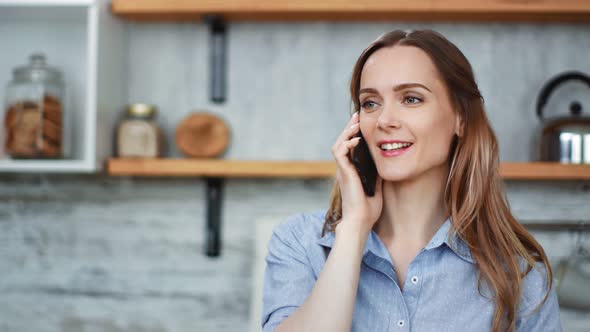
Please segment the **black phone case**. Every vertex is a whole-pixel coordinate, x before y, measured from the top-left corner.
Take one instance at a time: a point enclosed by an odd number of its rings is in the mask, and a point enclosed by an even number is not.
[[[356,136],[361,138],[361,140],[353,150],[352,153],[351,161],[355,167],[359,175],[364,191],[367,196],[374,196],[377,176],[377,171],[376,166],[365,141],[360,132]]]

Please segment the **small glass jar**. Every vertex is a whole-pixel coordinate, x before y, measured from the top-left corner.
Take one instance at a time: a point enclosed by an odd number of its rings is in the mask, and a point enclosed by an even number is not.
[[[128,106],[123,118],[119,123],[117,131],[116,148],[118,157],[131,158],[154,158],[161,157],[163,153],[163,136],[160,128],[156,121],[157,110],[155,106],[144,104],[133,104]]]
[[[15,159],[28,159],[35,158],[45,159],[60,158],[64,156],[63,145],[63,98],[64,86],[61,72],[54,68],[47,66],[45,55],[39,53],[31,54],[29,64],[13,69],[13,79],[6,87],[6,94],[3,121],[4,129],[3,142],[4,154]]]

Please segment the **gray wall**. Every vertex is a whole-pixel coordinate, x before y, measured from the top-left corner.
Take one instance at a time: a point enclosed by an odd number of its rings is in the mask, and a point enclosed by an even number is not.
[[[200,179],[147,179],[115,178],[99,174],[90,176],[26,175],[4,175],[0,177],[0,331],[244,331],[248,325],[255,224],[260,217],[316,210],[327,205],[331,180],[231,180],[226,182],[223,215],[223,253],[218,260],[203,256],[204,228],[204,185]],[[534,114],[534,101],[543,83],[559,71],[574,69],[590,72],[590,26],[507,24],[344,24],[322,23],[300,24],[240,23],[229,26],[228,103],[219,106],[208,102],[208,29],[202,24],[129,24],[127,28],[128,51],[127,56],[128,102],[152,102],[160,107],[160,122],[167,132],[171,156],[179,156],[172,143],[175,125],[192,110],[207,110],[225,117],[232,129],[233,136],[227,159],[330,160],[330,146],[349,116],[348,82],[354,61],[365,46],[386,30],[433,27],[457,44],[471,61],[486,102],[489,117],[498,136],[502,161],[535,160],[539,123]],[[552,221],[590,220],[590,183],[571,181],[543,182],[510,181],[507,186],[512,209],[519,220]],[[534,232],[554,263],[571,254],[575,235],[567,231]],[[573,95],[590,105],[590,95],[580,85],[569,84],[549,102],[549,109],[564,108]],[[581,331],[590,324],[590,313],[562,309],[564,331]]]

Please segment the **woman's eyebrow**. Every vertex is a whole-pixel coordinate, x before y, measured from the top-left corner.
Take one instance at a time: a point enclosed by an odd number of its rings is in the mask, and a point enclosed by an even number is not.
[[[424,85],[419,83],[406,83],[395,86],[393,89],[393,91],[397,91],[409,88],[416,87],[420,87],[430,92],[432,92],[431,90]]]
[[[432,93],[432,92],[429,88],[422,84],[418,83],[402,83],[404,84],[400,84],[393,87],[393,91],[397,92],[397,91],[409,88],[416,87],[420,87]],[[359,95],[363,93],[373,93],[378,94],[377,90],[373,88],[364,88],[359,90]]]

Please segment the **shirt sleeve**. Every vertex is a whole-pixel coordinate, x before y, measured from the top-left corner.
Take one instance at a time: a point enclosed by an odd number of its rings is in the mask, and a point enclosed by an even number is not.
[[[543,264],[539,263],[536,268],[532,269],[523,280],[522,296],[520,308],[517,314],[516,331],[545,331],[549,332],[558,331],[562,331],[560,319],[560,314],[557,296],[555,289],[555,281],[553,281],[552,287],[545,302],[539,307],[547,291],[547,274]]]
[[[275,227],[268,245],[268,252],[266,258],[266,266],[264,275],[263,290],[262,316],[261,320],[263,332],[274,331],[278,325],[302,304],[310,293],[316,281],[315,277],[302,243],[298,237],[302,235],[296,233],[292,226],[293,219],[302,218],[299,214]]]

